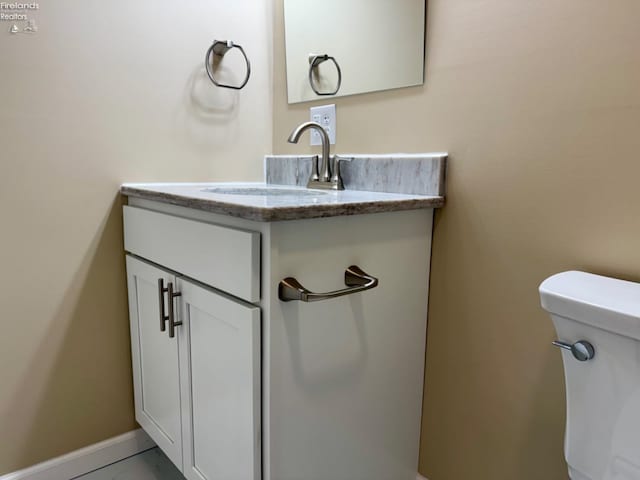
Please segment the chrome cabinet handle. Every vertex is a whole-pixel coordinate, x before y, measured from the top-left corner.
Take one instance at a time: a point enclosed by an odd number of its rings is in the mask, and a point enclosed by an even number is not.
[[[174,287],[172,282],[169,282],[167,289],[168,293],[169,311],[168,319],[169,323],[169,337],[174,339],[175,335],[175,327],[181,325],[182,325],[182,321],[175,321],[175,312],[173,299],[177,297],[181,296],[181,292],[175,292],[173,289]]]
[[[159,308],[160,316],[159,314],[160,322],[160,331],[162,332],[166,331],[166,322],[170,318],[165,314],[164,303],[164,293],[168,293],[168,288],[164,288],[164,281],[161,277],[158,281]]]
[[[572,344],[560,341],[553,341],[552,344],[558,347],[571,352],[576,360],[583,362],[593,359],[595,355],[595,349],[592,344],[585,340],[581,340]]]
[[[371,289],[377,287],[379,282],[378,279],[366,273],[357,266],[353,265],[345,270],[344,282],[350,288],[323,293],[318,293],[312,292],[304,287],[294,277],[287,277],[279,283],[278,294],[280,300],[286,302],[293,301],[312,302],[330,299]]]

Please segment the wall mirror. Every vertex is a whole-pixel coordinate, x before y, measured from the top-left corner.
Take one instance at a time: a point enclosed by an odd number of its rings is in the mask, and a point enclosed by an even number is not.
[[[418,85],[424,83],[425,0],[284,0],[284,8],[288,102],[294,103]]]

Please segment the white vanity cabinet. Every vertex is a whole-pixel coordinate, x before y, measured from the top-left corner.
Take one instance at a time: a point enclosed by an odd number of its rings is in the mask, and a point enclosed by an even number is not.
[[[423,209],[284,221],[255,221],[130,196],[124,215],[135,391],[136,419],[190,480],[414,480],[417,472],[422,400],[430,255],[433,209]],[[294,278],[307,289],[317,292],[359,288],[348,282],[344,272],[353,265],[379,280],[374,288],[317,302],[283,301],[279,291],[282,280]],[[161,330],[161,309],[175,313],[175,338]],[[166,290],[160,307],[161,287],[170,287],[177,295],[169,305]]]
[[[238,479],[257,480],[261,478],[260,381],[260,308],[224,294],[129,254],[126,259],[127,265],[136,419],[145,430],[189,480],[220,479]],[[143,235],[139,227],[144,226],[145,234],[158,234],[157,229],[172,226],[173,217],[159,217],[151,212],[128,210],[125,222],[126,235],[125,246],[129,250],[156,260],[162,249],[158,244],[139,247],[137,236]],[[149,224],[150,218],[157,223],[155,231]],[[193,227],[208,227],[191,222]],[[134,218],[135,225],[128,224]]]

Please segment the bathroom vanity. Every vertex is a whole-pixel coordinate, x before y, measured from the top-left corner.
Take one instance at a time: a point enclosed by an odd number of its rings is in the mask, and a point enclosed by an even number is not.
[[[124,208],[124,239],[127,263],[136,419],[189,480],[215,479],[226,480],[415,480],[417,467],[422,399],[430,253],[434,209],[443,205],[445,154],[396,157],[357,157],[344,168],[346,191],[312,191],[298,186],[309,170],[308,157],[270,157],[266,159],[266,184],[151,184],[122,186],[129,203]],[[362,191],[360,168],[368,171],[371,182],[364,186],[373,191]],[[389,169],[403,171],[389,177]]]

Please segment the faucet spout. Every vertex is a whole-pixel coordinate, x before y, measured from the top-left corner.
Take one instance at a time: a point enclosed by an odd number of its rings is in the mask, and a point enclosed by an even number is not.
[[[324,128],[319,124],[315,122],[306,122],[301,124],[292,131],[287,141],[290,143],[298,143],[301,136],[306,130],[315,129],[320,135],[322,145],[321,166],[322,173],[319,176],[317,161],[317,156],[315,159],[315,163],[310,181],[330,182],[331,180],[330,164],[329,160],[330,154],[330,140]]]

